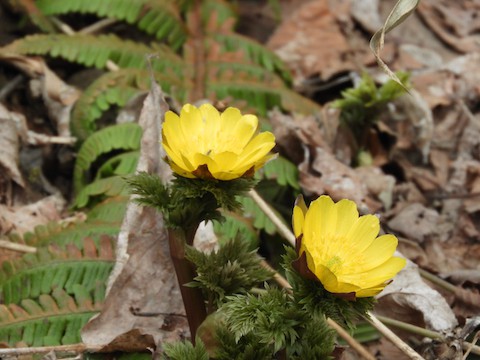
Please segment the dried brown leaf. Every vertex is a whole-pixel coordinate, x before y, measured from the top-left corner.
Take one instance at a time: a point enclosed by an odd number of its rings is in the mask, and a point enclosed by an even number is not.
[[[393,282],[384,289],[378,296],[378,303],[376,306],[375,311],[379,314],[439,332],[447,332],[451,331],[458,325],[454,314],[445,300],[439,293],[428,286],[421,278],[418,272],[417,266],[408,261],[406,267],[394,278]]]
[[[153,347],[161,342],[177,340],[187,335],[188,329],[184,309],[170,256],[166,231],[162,215],[152,208],[141,207],[132,202],[128,206],[119,236],[117,250],[117,262],[111,276],[109,289],[104,308],[98,317],[92,319],[82,330],[82,340],[88,345],[105,347],[105,349],[126,351],[143,350],[148,346]],[[158,174],[166,181],[171,177],[171,172],[167,165],[162,161],[161,150],[159,142],[161,123],[167,107],[160,89],[156,83],[152,83],[152,89],[145,100],[139,122],[144,131],[141,143],[141,153],[137,170]]]
[[[289,66],[293,71],[296,78],[299,82],[311,76],[318,76],[325,81],[334,75],[344,71],[349,71],[357,68],[357,63],[365,63],[366,41],[360,38],[356,41],[363,41],[362,46],[358,46],[356,59],[352,57],[351,38],[347,38],[344,33],[347,28],[352,27],[348,3],[344,2],[330,2],[326,0],[320,0],[307,3],[301,6],[286,20],[279,26],[268,42],[268,47],[276,52]]]
[[[453,2],[445,0],[423,0],[420,4],[418,10],[424,20],[435,34],[447,44],[458,51],[466,53],[471,52],[478,52],[480,49],[480,38],[477,33],[480,28],[480,21],[477,16],[480,9],[479,1],[471,0],[459,2]]]

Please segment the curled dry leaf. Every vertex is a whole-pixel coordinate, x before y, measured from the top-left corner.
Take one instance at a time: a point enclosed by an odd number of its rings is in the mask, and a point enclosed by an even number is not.
[[[408,260],[406,267],[394,278],[392,283],[385,288],[383,292],[378,295],[378,303],[375,309],[376,313],[416,325],[427,328],[431,330],[443,333],[452,331],[458,324],[454,314],[444,298],[436,291],[428,286],[420,277],[417,266]]]
[[[104,308],[98,317],[92,319],[82,330],[82,341],[89,346],[100,346],[110,350],[143,350],[147,347],[153,347],[161,342],[177,340],[188,335],[188,327],[174,269],[170,259],[167,235],[162,215],[152,208],[141,207],[132,202],[128,206],[118,239],[117,252],[117,261],[109,282],[109,289]],[[159,144],[161,120],[167,108],[159,86],[152,81],[152,89],[144,103],[139,122],[145,131],[141,143],[141,153],[137,170],[156,173],[166,181],[171,177],[171,170],[161,159],[161,149]]]

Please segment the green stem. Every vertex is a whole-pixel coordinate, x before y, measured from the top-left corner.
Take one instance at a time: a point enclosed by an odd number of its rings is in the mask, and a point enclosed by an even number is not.
[[[440,333],[430,330],[426,329],[410,324],[401,321],[378,315],[376,315],[376,318],[386,325],[392,326],[405,331],[422,336],[442,341],[446,341],[445,336]],[[465,350],[469,349],[474,354],[480,355],[480,346],[475,345],[465,341],[462,341],[462,348]]]
[[[191,334],[191,338],[193,343],[195,342],[196,332],[201,323],[205,320],[206,316],[205,302],[200,288],[193,288],[185,286],[185,284],[192,282],[197,275],[191,262],[186,259],[185,254],[185,245],[193,245],[193,240],[196,230],[196,228],[185,231],[182,229],[168,229],[170,252],[180,289],[185,308]]]

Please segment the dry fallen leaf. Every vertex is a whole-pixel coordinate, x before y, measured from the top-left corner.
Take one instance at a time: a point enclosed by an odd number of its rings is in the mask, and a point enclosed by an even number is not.
[[[480,37],[477,33],[480,28],[480,22],[478,15],[480,8],[478,1],[473,0],[469,0],[458,2],[453,2],[446,0],[423,0],[420,4],[418,10],[424,20],[440,39],[453,48],[461,52],[478,52],[480,49]]]
[[[378,303],[375,308],[375,312],[379,314],[433,330],[439,332],[444,333],[453,331],[458,324],[454,314],[444,298],[436,291],[428,286],[420,277],[417,266],[408,260],[406,267],[394,278],[393,282],[384,289],[378,296]]]
[[[411,203],[405,207],[394,217],[388,221],[389,228],[403,235],[410,240],[414,240],[420,243],[424,241],[426,237],[433,235],[436,231],[440,220],[440,216],[438,212],[419,203]]]
[[[2,156],[0,156],[0,164],[2,183],[12,180],[24,188],[25,184],[22,175],[18,166],[19,160],[19,149],[20,143],[16,125],[12,118],[14,114],[9,112],[4,106],[0,104],[0,147],[2,150]]]
[[[162,215],[152,208],[138,206],[132,202],[128,205],[119,236],[117,248],[117,261],[109,282],[109,289],[104,308],[98,316],[92,319],[82,330],[82,341],[89,346],[95,347],[100,346],[110,350],[144,350],[148,347],[153,347],[165,341],[173,341],[188,336],[188,327],[174,269],[170,257],[167,234]],[[171,175],[171,171],[161,159],[159,142],[161,121],[167,108],[158,84],[152,83],[152,90],[145,100],[139,122],[144,130],[141,145],[141,153],[137,170],[158,174],[166,181]]]
[[[324,81],[341,72],[357,69],[358,63],[364,64],[366,60],[366,41],[359,38],[354,41],[363,41],[362,45],[357,45],[359,54],[352,55],[351,37],[345,37],[345,29],[354,27],[350,18],[348,2],[330,2],[326,0],[319,0],[306,3],[301,6],[287,19],[283,21],[269,40],[268,47],[276,52],[291,68],[298,83],[311,76],[318,76]]]

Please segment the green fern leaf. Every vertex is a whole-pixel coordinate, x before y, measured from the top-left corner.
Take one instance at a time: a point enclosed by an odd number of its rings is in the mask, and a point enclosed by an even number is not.
[[[2,51],[9,53],[41,55],[49,55],[53,57],[61,57],[71,62],[75,62],[90,67],[105,68],[109,59],[122,68],[145,68],[145,56],[149,54],[159,54],[156,60],[152,62],[152,67],[158,71],[163,71],[168,70],[178,74],[182,74],[182,60],[171,50],[167,47],[153,44],[150,47],[144,44],[127,40],[123,40],[112,34],[95,36],[78,34],[74,35],[52,34],[46,35],[32,35],[15,41],[2,49]]]
[[[187,36],[187,31],[183,23],[178,10],[176,2],[171,0],[110,0],[94,1],[72,0],[38,0],[36,3],[45,15],[55,15],[72,13],[79,12],[77,13],[95,14],[100,17],[107,17],[125,21],[131,24],[135,24],[142,30],[160,40],[166,39],[174,49],[178,49],[183,43]]]
[[[232,51],[234,52],[239,50],[243,51],[247,58],[254,63],[260,65],[273,73],[279,74],[287,83],[291,83],[292,80],[290,72],[282,60],[274,53],[259,43],[254,40],[237,33],[229,33],[227,34],[220,32],[219,33],[209,34],[216,41],[223,46],[226,51]]]
[[[300,190],[300,186],[298,180],[298,170],[297,166],[285,158],[280,156],[274,160],[267,162],[263,168],[263,177],[267,179],[271,179],[276,181],[279,185],[284,186],[290,186],[296,190]]]
[[[278,86],[276,83],[262,82],[262,80],[252,81],[224,81],[221,79],[209,79],[207,86],[208,93],[216,93],[217,99],[221,100],[230,97],[237,99],[243,99],[250,105],[256,108],[261,116],[265,116],[268,109],[274,108],[276,106],[281,108],[287,111],[305,113],[318,113],[321,109],[320,105],[300,95],[294,91],[284,86]]]
[[[51,246],[47,248],[40,248],[37,253],[24,255],[21,259],[8,260],[3,263],[0,272],[0,286],[4,303],[8,304],[13,303],[19,304],[23,299],[36,299],[43,294],[49,294],[55,289],[63,289],[70,294],[74,293],[75,285],[82,285],[86,292],[93,292],[99,283],[104,285],[109,275],[114,262],[113,243],[109,236],[102,236],[97,246],[92,238],[85,238],[81,248],[69,243],[63,250],[58,246]]]
[[[80,296],[84,291],[77,284],[74,298],[61,289],[55,289],[51,295],[41,295],[37,301],[26,299],[22,301],[20,306],[15,304],[5,305],[0,305],[0,341],[13,347],[20,343],[30,346],[45,346],[77,343],[81,341],[80,336],[80,331],[87,321],[100,310],[102,303]]]
[[[93,222],[97,221],[104,222],[120,223],[123,219],[126,209],[128,203],[129,197],[123,196],[115,196],[109,198],[95,206],[93,209],[88,212],[87,217],[87,222]]]
[[[101,155],[106,154],[114,150],[139,150],[140,142],[142,132],[141,127],[137,124],[129,123],[125,123],[104,128],[90,136],[82,145],[78,153],[73,175],[74,191],[78,194],[82,188],[86,186],[89,180],[89,175],[93,162],[98,159]]]
[[[112,176],[110,177],[96,180],[82,188],[75,198],[73,206],[75,208],[82,208],[87,206],[91,202],[92,198],[100,196],[112,196],[123,195],[125,196],[129,194],[129,191],[126,183],[122,177],[118,176]]]
[[[263,230],[269,234],[272,235],[276,233],[276,227],[272,221],[271,221],[254,201],[254,200],[249,197],[238,197],[239,202],[241,203],[244,209],[244,214],[247,219],[251,219],[255,228]]]
[[[95,179],[96,180],[116,175],[125,175],[132,174],[136,169],[139,157],[139,151],[133,151],[120,154],[111,158],[101,165],[97,172]]]
[[[72,113],[71,125],[73,134],[83,141],[96,130],[95,121],[101,117],[102,113],[112,105],[116,105],[122,107],[133,97],[137,94],[150,90],[150,73],[146,70],[129,68],[103,74],[98,78],[86,89],[77,102]],[[161,86],[163,91],[169,93],[179,101],[185,98],[185,93],[181,78],[177,76],[173,76],[167,73],[154,72],[155,79]]]

